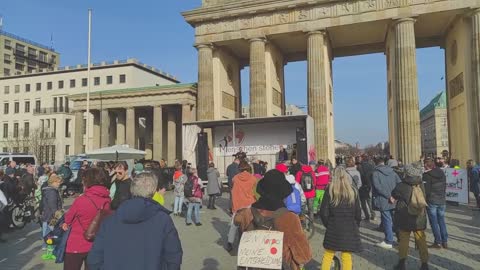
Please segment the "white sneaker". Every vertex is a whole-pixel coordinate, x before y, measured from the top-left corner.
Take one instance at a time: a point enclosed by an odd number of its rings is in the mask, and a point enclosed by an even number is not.
[[[386,248],[384,249],[389,249],[393,248],[393,245],[391,244],[389,244],[384,241],[381,242],[376,244],[377,247]]]

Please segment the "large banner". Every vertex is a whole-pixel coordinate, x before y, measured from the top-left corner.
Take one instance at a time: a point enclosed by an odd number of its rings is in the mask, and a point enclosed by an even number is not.
[[[262,230],[254,230],[252,231],[244,232],[241,238],[238,251],[237,265],[240,266],[249,268],[272,269],[282,269],[283,251],[283,232]]]
[[[466,170],[462,169],[447,168],[444,171],[447,179],[446,196],[447,201],[456,202],[463,204],[468,204],[468,175]]]

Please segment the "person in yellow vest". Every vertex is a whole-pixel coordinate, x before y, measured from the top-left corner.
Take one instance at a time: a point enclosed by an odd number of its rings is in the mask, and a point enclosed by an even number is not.
[[[164,201],[164,194],[166,193],[166,189],[168,184],[166,180],[164,179],[157,179],[158,183],[157,186],[157,190],[154,195],[152,199],[158,203],[163,206],[165,202]]]

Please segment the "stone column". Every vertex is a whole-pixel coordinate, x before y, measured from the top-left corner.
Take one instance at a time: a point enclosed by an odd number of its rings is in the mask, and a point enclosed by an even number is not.
[[[473,138],[472,142],[474,157],[473,157],[478,163],[480,160],[480,94],[480,9],[476,9],[471,15],[472,37],[471,52],[472,78],[471,82],[473,103],[473,109],[474,117],[472,117]]]
[[[98,111],[94,111],[92,112],[93,120],[93,138],[91,148],[93,149],[97,149],[101,147],[101,125],[100,112]],[[89,135],[85,136],[89,139]]]
[[[324,47],[326,40],[326,32],[322,31],[313,31],[313,32],[308,33],[307,63],[308,61],[308,114],[313,118],[314,122],[315,146],[317,159],[321,158],[325,160],[329,158],[328,153],[329,142],[328,137],[328,122],[327,107],[328,93],[325,70],[325,61],[329,60],[325,54]]]
[[[110,134],[109,136],[110,121],[110,117],[108,108],[103,110],[101,110],[100,115],[101,127],[100,146],[101,148],[109,146],[109,142]]]
[[[162,155],[162,150],[163,134],[162,130],[163,126],[163,121],[162,106],[158,105],[160,106],[155,106],[153,109],[153,159],[157,161],[159,161],[163,158]]]
[[[137,148],[135,137],[137,125],[137,120],[135,114],[135,107],[131,107],[126,109],[126,143],[132,148]]]
[[[266,80],[266,63],[265,54],[266,40],[263,38],[255,38],[250,40],[250,117],[267,117],[267,103]]]
[[[83,130],[84,116],[84,112],[82,111],[75,111],[74,138],[74,153],[77,154],[81,154],[83,151]]]
[[[169,108],[167,116],[167,122],[168,120],[167,128],[168,132],[167,137],[167,143],[168,147],[167,150],[167,154],[168,164],[169,164],[173,165],[176,158],[176,128],[176,118],[175,111],[173,108]]]
[[[125,144],[125,132],[126,118],[125,111],[121,110],[118,110],[117,113],[117,128],[116,126],[117,131],[116,136],[117,134],[116,144],[120,145]]]
[[[401,158],[405,164],[419,160],[421,153],[421,139],[419,110],[418,93],[418,85],[416,61],[416,48],[414,27],[415,19],[410,18],[396,20],[393,25],[393,30],[395,38],[395,47],[394,51],[395,55],[395,72],[394,76],[395,82],[395,89],[397,97],[397,121],[398,125],[397,134],[398,142],[397,146],[398,158]]]
[[[209,44],[202,44],[197,46],[198,52],[198,85],[197,100],[198,104],[197,111],[197,116],[198,120],[214,120],[214,106],[213,71],[213,46]]]

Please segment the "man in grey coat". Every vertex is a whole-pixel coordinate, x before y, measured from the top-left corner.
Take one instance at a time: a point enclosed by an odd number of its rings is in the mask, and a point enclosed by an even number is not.
[[[215,167],[214,163],[210,163],[207,172],[208,183],[207,186],[207,193],[209,196],[209,201],[207,209],[212,209],[212,210],[216,209],[215,205],[215,201],[216,197],[217,196],[221,194],[221,187],[218,179],[219,179],[220,175],[218,171]]]
[[[376,245],[383,248],[393,248],[393,222],[392,213],[395,206],[395,201],[391,195],[397,184],[401,182],[400,178],[391,167],[385,166],[383,159],[376,156],[375,161],[376,166],[372,174],[372,187],[373,203],[374,209],[379,210],[381,214],[381,223],[383,225],[385,236],[385,240]]]

